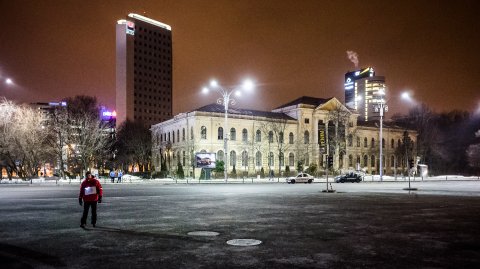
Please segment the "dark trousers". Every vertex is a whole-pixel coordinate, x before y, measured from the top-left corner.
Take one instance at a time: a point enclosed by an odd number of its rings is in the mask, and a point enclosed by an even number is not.
[[[84,202],[84,207],[83,214],[81,220],[81,224],[86,224],[86,221],[88,216],[89,208],[91,207],[92,209],[91,224],[96,224],[97,216],[97,203],[96,201],[94,202]]]
[[[115,177],[111,177],[111,183],[114,183],[115,179]]]

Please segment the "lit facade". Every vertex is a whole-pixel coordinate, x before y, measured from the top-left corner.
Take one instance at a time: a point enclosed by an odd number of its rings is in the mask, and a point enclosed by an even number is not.
[[[376,76],[373,67],[369,67],[351,72],[345,73],[345,104],[348,109],[355,110],[359,115],[359,119],[365,121],[369,121],[376,118],[374,107],[377,101],[376,95],[381,91],[385,92],[386,88],[384,76]]]
[[[140,121],[149,128],[152,124],[164,121],[172,117],[172,40],[171,26],[137,14],[129,14],[127,19],[119,20],[116,27],[116,99],[117,127],[128,119],[132,121]]]
[[[235,169],[238,175],[257,176],[263,168],[266,175],[272,170],[276,176],[288,170],[296,172],[298,161],[305,163],[304,168],[313,163],[318,165],[319,169],[323,171],[327,154],[334,157],[334,171],[362,170],[368,173],[379,174],[379,131],[374,122],[357,121],[358,115],[347,108],[335,98],[325,99],[309,97],[301,97],[272,111],[261,111],[241,109],[229,109],[228,115],[229,127],[229,159],[227,163],[229,175]],[[187,176],[200,176],[200,169],[193,167],[194,154],[198,152],[215,153],[218,161],[224,158],[224,118],[223,105],[212,104],[186,113],[180,113],[172,119],[153,125],[151,130],[153,140],[152,159],[155,170],[160,171],[162,157],[164,158],[170,171],[175,171],[180,161]],[[398,174],[405,169],[406,162],[404,156],[398,152],[405,130],[386,125],[384,129],[383,157],[385,174]],[[416,144],[416,132],[409,130],[409,136]],[[414,156],[414,151],[408,154]]]

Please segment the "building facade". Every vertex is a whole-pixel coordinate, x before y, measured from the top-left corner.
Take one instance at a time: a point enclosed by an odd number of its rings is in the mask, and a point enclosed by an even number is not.
[[[378,103],[379,95],[384,95],[386,89],[384,76],[376,76],[373,67],[368,67],[345,74],[345,82],[344,86],[345,90],[345,104],[348,109],[355,110],[358,114],[360,120],[365,121],[372,120],[375,112],[374,106]]]
[[[171,26],[137,14],[131,13],[127,19],[118,20],[116,28],[116,100],[117,126],[121,124],[128,119],[132,121],[140,121],[149,128],[152,124],[167,120],[172,117],[172,39]]]
[[[281,175],[287,170],[295,172],[301,162],[305,168],[314,163],[321,171],[326,166],[326,155],[334,156],[334,171],[341,172],[356,170],[362,170],[367,173],[379,174],[379,132],[375,122],[358,121],[358,114],[348,109],[335,98],[325,99],[303,96],[270,112],[244,109],[228,109],[228,122],[229,130],[224,130],[224,107],[217,104],[208,105],[187,113],[182,113],[167,121],[153,125],[151,129],[153,138],[152,159],[155,170],[160,170],[162,160],[166,161],[169,171],[176,171],[179,162],[181,163],[186,175],[198,177],[201,169],[194,168],[194,153],[216,153],[217,159],[224,161],[224,139],[228,138],[228,151],[226,163],[229,174],[235,169],[237,175],[257,176],[263,168],[265,175],[271,171],[276,175]],[[399,174],[406,169],[406,160],[415,156],[415,151],[405,152],[401,150],[406,136],[416,144],[416,133],[412,131],[390,126],[384,126],[383,144],[384,174]]]

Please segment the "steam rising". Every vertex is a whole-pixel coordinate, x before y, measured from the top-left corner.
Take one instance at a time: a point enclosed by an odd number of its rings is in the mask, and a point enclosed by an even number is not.
[[[356,52],[352,51],[346,51],[347,55],[347,57],[353,64],[354,62],[355,67],[358,67],[359,64],[358,55]]]

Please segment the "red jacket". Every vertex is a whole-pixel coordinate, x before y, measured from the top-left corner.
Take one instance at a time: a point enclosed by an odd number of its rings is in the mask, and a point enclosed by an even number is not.
[[[98,201],[98,198],[103,195],[103,191],[102,187],[100,183],[96,178],[92,177],[89,181],[89,179],[85,179],[81,184],[80,189],[79,198],[83,198],[83,200],[87,202],[91,202]]]

